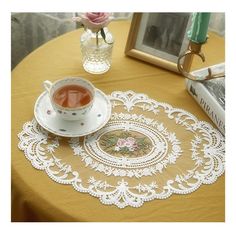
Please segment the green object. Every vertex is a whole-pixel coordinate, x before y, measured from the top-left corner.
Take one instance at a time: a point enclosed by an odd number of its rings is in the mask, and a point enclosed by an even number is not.
[[[188,32],[188,36],[189,40],[190,40],[197,43],[203,43],[206,41],[210,17],[210,13],[193,13],[192,18],[192,25],[189,31]]]

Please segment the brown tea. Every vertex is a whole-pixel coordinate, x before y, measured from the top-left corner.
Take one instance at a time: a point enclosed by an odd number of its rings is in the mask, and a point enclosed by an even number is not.
[[[90,91],[84,87],[77,85],[66,85],[56,90],[53,95],[53,101],[59,105],[66,108],[77,108],[83,106],[87,104],[92,100],[92,96]]]

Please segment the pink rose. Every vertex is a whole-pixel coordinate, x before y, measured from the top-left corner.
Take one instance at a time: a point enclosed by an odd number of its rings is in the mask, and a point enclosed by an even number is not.
[[[133,145],[136,141],[133,137],[129,137],[125,140],[127,140],[127,142]]]
[[[126,140],[125,139],[119,138],[116,145],[119,147],[125,147],[126,145]]]
[[[127,147],[131,147],[135,148],[137,144],[136,145],[136,140],[132,137],[128,137],[126,140],[126,145]]]
[[[75,20],[81,22],[84,26],[85,27],[89,29],[94,32],[97,32],[108,25],[110,22],[112,18],[110,13],[106,13],[100,12],[97,13],[90,12],[83,14],[78,17],[72,18]]]

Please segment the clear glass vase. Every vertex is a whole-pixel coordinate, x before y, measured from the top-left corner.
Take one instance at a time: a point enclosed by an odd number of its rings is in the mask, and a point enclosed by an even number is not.
[[[107,27],[103,28],[105,36],[105,41],[102,36],[101,31],[95,33],[88,29],[86,29],[82,35],[80,40],[81,46],[82,58],[83,68],[88,72],[94,74],[101,74],[107,72],[111,66],[112,54],[113,45],[114,41],[113,36],[108,30]]]

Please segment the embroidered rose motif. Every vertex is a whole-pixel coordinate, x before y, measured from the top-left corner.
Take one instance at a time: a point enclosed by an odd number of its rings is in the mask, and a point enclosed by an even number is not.
[[[116,145],[118,146],[116,147],[122,148],[120,147],[125,147],[126,145],[126,139],[120,138],[119,138]]]
[[[121,149],[125,149],[125,148],[132,152],[136,150],[138,147],[138,146],[136,141],[137,140],[132,137],[129,137],[125,139],[121,138],[119,138],[117,142],[115,147],[115,151],[120,151]]]
[[[129,132],[123,131],[125,132],[112,133],[112,132],[102,136],[100,140],[100,144],[103,150],[110,154],[111,155],[120,155],[124,156],[128,155],[130,157],[136,157],[141,155],[145,155],[146,153],[150,151],[151,143],[151,142],[147,137],[135,134],[131,132]]]

